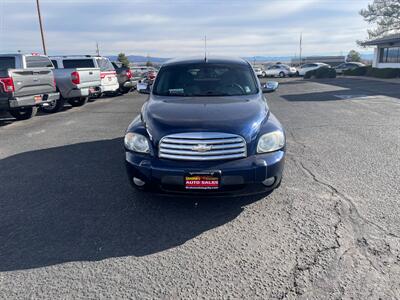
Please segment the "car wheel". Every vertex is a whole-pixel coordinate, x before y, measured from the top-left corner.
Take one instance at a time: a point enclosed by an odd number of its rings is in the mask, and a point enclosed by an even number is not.
[[[279,75],[279,77],[283,78],[284,76],[285,78],[285,73],[284,72],[280,72]]]
[[[49,103],[45,106],[42,106],[40,107],[41,111],[45,112],[46,113],[54,113],[58,112],[64,107],[65,99],[60,96],[61,97],[57,100],[53,101]]]
[[[119,92],[122,94],[126,94],[130,92],[131,90],[131,88],[123,88],[123,87],[119,89]]]
[[[37,112],[37,107],[27,107],[29,108],[25,108],[17,109],[9,111],[9,112],[15,119],[20,120],[26,120],[31,118],[35,116]]]
[[[77,107],[85,105],[88,101],[88,97],[79,97],[71,99],[68,100],[69,104],[70,104],[74,107]]]

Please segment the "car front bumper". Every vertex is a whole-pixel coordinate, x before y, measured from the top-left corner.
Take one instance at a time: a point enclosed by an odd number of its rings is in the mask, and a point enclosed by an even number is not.
[[[184,161],[161,159],[147,155],[143,155],[127,151],[126,154],[126,167],[129,180],[133,185],[133,178],[135,177],[145,182],[145,186],[162,193],[175,193],[210,195],[241,195],[268,192],[277,187],[280,183],[284,166],[285,151],[278,151],[271,153],[254,155],[242,159],[226,161],[210,161],[206,162]],[[221,175],[221,183],[218,190],[186,190],[184,184],[184,176],[190,172],[203,172],[205,171],[220,171]],[[273,177],[273,183],[267,186],[262,182]]]

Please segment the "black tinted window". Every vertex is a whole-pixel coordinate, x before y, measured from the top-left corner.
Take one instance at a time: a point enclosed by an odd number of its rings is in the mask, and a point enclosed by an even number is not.
[[[4,70],[11,69],[15,68],[15,58],[13,57],[0,57],[0,70]]]
[[[188,64],[162,67],[159,72],[152,92],[157,95],[170,96],[229,96],[254,94],[258,92],[257,84],[250,66],[245,65],[231,64],[222,64],[203,63],[199,64]]]
[[[51,62],[47,57],[41,56],[27,56],[26,59],[26,67],[29,68],[38,68],[49,67],[53,67],[52,63]]]
[[[51,60],[52,63],[57,70],[58,68],[58,64],[56,60]]]
[[[64,61],[63,59],[63,64],[64,68],[94,68],[95,66],[93,60],[94,59],[65,59]]]

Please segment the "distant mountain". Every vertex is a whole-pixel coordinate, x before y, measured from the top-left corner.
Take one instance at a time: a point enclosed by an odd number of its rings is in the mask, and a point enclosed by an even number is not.
[[[241,57],[244,59],[250,62],[290,62],[293,57],[291,56],[255,56],[253,57]]]

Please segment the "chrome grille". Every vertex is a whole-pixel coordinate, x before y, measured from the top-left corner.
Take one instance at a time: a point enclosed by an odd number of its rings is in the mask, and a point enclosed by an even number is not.
[[[232,134],[211,132],[194,132],[192,133],[182,133],[165,136],[165,137],[161,139],[159,146],[159,157],[176,160],[194,160],[198,161],[219,160],[234,159],[247,157],[246,144],[245,139],[240,136]]]

